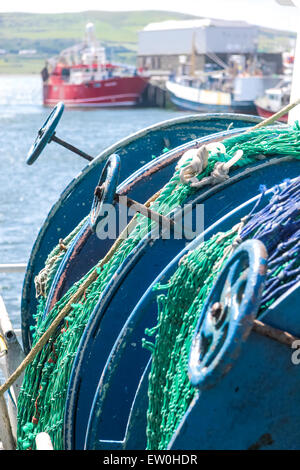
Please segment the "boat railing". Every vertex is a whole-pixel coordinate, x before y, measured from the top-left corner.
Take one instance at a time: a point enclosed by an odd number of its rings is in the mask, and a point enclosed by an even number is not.
[[[0,273],[8,273],[21,272],[25,272],[26,270],[27,264],[25,263],[11,263],[9,264],[0,264]]]

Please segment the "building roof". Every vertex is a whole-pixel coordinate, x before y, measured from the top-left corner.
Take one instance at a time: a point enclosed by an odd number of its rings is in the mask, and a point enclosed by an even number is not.
[[[240,53],[255,52],[258,27],[242,21],[231,21],[211,19],[195,19],[181,21],[171,20],[158,23],[152,23],[146,26],[139,34],[138,55],[148,56],[151,55],[176,55],[191,54],[193,46],[198,54],[211,53]]]
[[[209,27],[227,27],[232,28],[237,27],[241,28],[242,27],[254,27],[254,26],[244,21],[230,21],[219,19],[201,18],[203,19],[181,20],[168,20],[160,22],[155,23],[151,23],[144,27],[143,31],[173,30],[184,29],[189,29]]]

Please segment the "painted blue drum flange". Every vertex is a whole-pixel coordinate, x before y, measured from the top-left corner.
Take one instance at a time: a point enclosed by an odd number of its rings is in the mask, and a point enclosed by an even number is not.
[[[108,156],[116,152],[121,156],[122,166],[120,177],[121,181],[142,165],[142,161],[151,160],[153,155],[160,155],[166,145],[170,149],[196,138],[200,138],[211,133],[224,130],[233,122],[233,129],[254,125],[261,121],[260,117],[234,114],[197,114],[168,120],[142,130],[116,143],[102,152],[88,165],[82,171],[79,175],[70,182],[50,211],[38,235],[33,247],[29,260],[23,286],[21,307],[23,347],[26,353],[30,351],[32,341],[29,329],[34,323],[32,316],[32,312],[36,311],[37,303],[35,292],[34,278],[44,266],[47,257],[60,238],[66,237],[88,213],[93,197],[92,189],[96,185],[103,162]]]
[[[258,450],[300,450],[298,434],[300,424],[299,365],[293,363],[293,349],[274,340],[261,335],[252,330],[231,371],[222,378],[218,385],[209,389],[199,390],[171,440],[168,449],[175,450],[179,449]],[[275,302],[260,318],[264,323],[300,336],[300,322],[298,315],[293,315],[299,303],[300,282]]]
[[[127,264],[123,264],[124,272],[112,280],[110,284],[100,298],[82,338],[74,364],[69,389],[66,423],[66,448],[82,448],[82,440],[84,436],[84,423],[87,419],[86,415],[89,411],[91,400],[105,362],[120,331],[136,302],[164,265],[168,264],[173,257],[184,246],[184,240],[170,240],[166,243],[162,240],[157,240],[141,254],[142,246],[140,243],[139,253],[141,256],[130,262],[130,271]],[[255,194],[260,184],[274,185],[283,178],[292,176],[299,171],[299,165],[297,161],[291,161],[290,157],[274,158],[274,159],[264,163],[259,163],[243,171],[239,171],[223,184],[202,192],[197,197],[193,197],[195,204],[205,202],[205,227],[209,225],[239,203],[246,200],[245,188],[245,177],[247,182],[247,194]],[[104,422],[107,429],[114,424],[110,414]],[[126,417],[120,412],[114,414],[121,421],[126,423]],[[73,426],[75,422],[80,423],[75,433]],[[93,367],[97,362],[97,370]],[[150,243],[145,239],[144,243]]]
[[[105,213],[105,205],[113,205],[119,178],[120,166],[120,159],[117,154],[113,154],[108,159],[100,176],[97,188],[98,192],[95,193],[89,217],[76,236],[67,250],[58,268],[53,280],[47,299],[43,315],[44,318],[55,304],[75,281],[73,277],[75,270],[76,280],[80,279],[82,275],[89,271],[90,267],[95,265],[99,259],[99,251],[104,248],[105,250],[106,245],[98,236],[96,232],[98,225],[104,217]],[[80,260],[83,261],[84,267],[80,264]],[[79,269],[84,269],[83,272]]]

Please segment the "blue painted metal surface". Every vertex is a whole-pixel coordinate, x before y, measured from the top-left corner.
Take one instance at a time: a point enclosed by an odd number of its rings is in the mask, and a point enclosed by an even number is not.
[[[106,361],[117,337],[137,301],[160,272],[184,246],[185,240],[167,240],[160,239],[153,241],[150,237],[146,237],[136,248],[120,268],[101,296],[84,333],[74,364],[70,383],[67,403],[66,428],[66,447],[82,448],[85,435],[85,425],[90,408],[92,399]],[[205,202],[205,227],[209,226],[237,205],[248,199],[249,195],[256,194],[260,184],[272,185],[286,177],[291,177],[299,171],[299,163],[284,157],[256,164],[247,169],[235,172],[231,178],[222,184],[201,192],[191,199],[194,208],[199,204]],[[118,434],[117,439],[122,439],[128,416],[128,410],[120,400],[115,400],[105,410],[101,406],[101,428],[108,432],[117,430]],[[128,403],[131,403],[137,384],[133,380],[127,388]],[[147,352],[139,350],[138,356],[142,358]],[[247,195],[244,190],[247,181]]]
[[[98,192],[94,197],[89,217],[76,236],[65,254],[58,268],[53,280],[47,300],[43,316],[45,317],[51,309],[70,287],[95,265],[102,256],[106,253],[107,245],[102,239],[98,238],[97,231],[98,226],[105,215],[105,204],[114,204],[114,199],[118,182],[120,169],[120,159],[117,154],[113,154],[108,159],[103,169],[97,186]]]
[[[86,166],[78,176],[71,181],[49,213],[38,235],[32,250],[29,260],[23,286],[21,310],[22,322],[22,336],[25,352],[29,352],[31,345],[31,336],[28,328],[33,324],[32,312],[36,311],[37,304],[35,296],[34,278],[44,266],[47,257],[60,238],[66,237],[88,213],[93,199],[93,189],[96,185],[104,160],[113,153],[119,153],[122,163],[120,178],[121,182],[138,169],[146,161],[151,161],[153,155],[161,155],[164,148],[173,149],[193,139],[197,139],[210,134],[225,130],[232,124],[233,128],[251,127],[261,121],[260,117],[234,114],[197,114],[199,115],[186,116],[165,121],[140,131],[118,142],[100,153],[91,163]]]
[[[59,102],[54,108],[49,115],[42,127],[38,130],[38,135],[34,143],[31,147],[28,153],[27,158],[27,164],[30,165],[34,163],[49,142],[53,136],[56,128],[59,122],[64,110],[64,102]]]
[[[179,260],[189,251],[195,248],[199,243],[199,237],[179,253],[154,281],[139,301],[123,327],[111,351],[100,381],[90,416],[85,448],[92,449],[113,449],[116,445],[129,449],[145,449],[146,441],[145,431],[146,427],[146,420],[148,377],[150,364],[149,360],[150,352],[141,348],[141,339],[144,335],[144,328],[154,326],[156,319],[156,294],[153,290],[153,286],[158,282],[163,284],[176,271]],[[256,197],[222,218],[208,229],[205,233],[205,240],[217,232],[229,229],[251,210],[258,197]],[[187,448],[195,449],[199,448],[206,448],[205,444],[201,447],[197,444],[190,446],[190,436],[182,439],[176,448],[180,449]],[[198,415],[189,429],[195,443],[202,434],[198,432],[197,418],[200,422],[202,418]],[[289,321],[284,319],[286,329],[299,336],[299,332],[292,327],[294,317],[289,316]],[[112,425],[107,428],[107,423],[103,413],[105,409],[110,412]],[[223,422],[220,418],[218,433],[221,440],[224,434],[219,432]],[[279,299],[270,310],[274,312],[281,300]],[[221,395],[218,399],[221,407],[223,402],[221,388]],[[283,326],[278,320],[275,324],[278,328]],[[123,420],[119,418],[118,413],[124,414]],[[206,419],[202,420],[204,428],[207,424]],[[260,279],[260,271],[256,279]],[[202,410],[204,417],[206,410]],[[267,322],[272,325],[272,320]],[[287,294],[280,298],[286,298]],[[242,374],[245,375],[245,367]],[[133,389],[130,395],[129,389]],[[211,402],[212,409],[215,406]],[[223,409],[226,415],[226,408]]]

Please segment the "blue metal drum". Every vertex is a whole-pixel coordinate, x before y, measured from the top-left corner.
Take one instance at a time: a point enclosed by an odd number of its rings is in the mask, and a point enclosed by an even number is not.
[[[166,148],[173,149],[192,140],[214,133],[225,130],[230,126],[234,128],[249,127],[258,123],[261,119],[254,116],[231,114],[204,114],[177,118],[163,122],[142,130],[118,142],[100,153],[91,163],[86,166],[78,176],[71,181],[49,213],[39,233],[32,250],[28,264],[23,286],[21,310],[23,343],[25,352],[29,352],[31,345],[31,337],[28,329],[32,322],[32,312],[36,311],[37,304],[35,296],[34,278],[44,266],[47,257],[60,238],[66,237],[88,213],[92,203],[94,189],[97,183],[105,159],[113,153],[119,153],[122,162],[121,166],[120,181],[122,181],[138,169],[143,164],[152,160],[153,156],[159,156]],[[143,202],[143,197],[139,200]]]
[[[69,388],[66,411],[65,442],[66,448],[83,448],[87,419],[96,388],[111,350],[121,330],[132,311],[138,300],[160,272],[184,247],[186,239],[175,239],[165,240],[161,238],[154,240],[148,235],[137,246],[120,267],[114,277],[103,292],[84,332],[74,363]],[[248,199],[249,195],[255,195],[260,184],[273,185],[285,178],[292,177],[299,172],[299,162],[287,157],[278,157],[273,158],[267,162],[254,164],[246,169],[233,172],[230,179],[221,184],[199,192],[189,200],[195,210],[197,204],[205,203],[204,226],[208,227],[235,207]],[[132,380],[126,387],[127,406],[119,400],[115,399],[112,406],[105,408],[100,406],[94,414],[98,416],[102,428],[108,433],[115,433],[114,440],[120,441],[124,436],[129,411],[136,389],[140,375],[138,374],[136,381]],[[138,353],[138,359],[147,357],[147,352],[140,349]],[[105,439],[106,436],[98,435],[98,439]],[[247,183],[247,191],[243,191]]]
[[[141,347],[142,339],[145,335],[145,328],[150,328],[155,325],[157,318],[157,293],[153,288],[158,283],[163,284],[173,275],[177,268],[180,260],[185,254],[194,249],[205,239],[209,238],[217,232],[225,231],[231,227],[250,211],[259,196],[257,196],[217,221],[202,234],[185,247],[162,271],[141,297],[125,323],[111,351],[106,363],[95,395],[92,409],[90,414],[86,442],[86,449],[114,449],[116,444],[119,448],[136,449],[145,449],[146,443],[146,412],[148,404],[148,395],[147,397],[150,353],[147,349]],[[101,426],[107,425],[106,415],[110,408],[113,418],[107,433],[106,428]],[[136,389],[138,392],[135,400]],[[118,392],[118,399],[115,398]]]
[[[300,411],[298,393],[299,381],[297,371],[291,363],[291,350],[273,340],[263,337],[252,331],[254,321],[258,308],[266,267],[266,252],[260,241],[252,240],[242,244],[227,263],[216,283],[199,318],[190,359],[190,375],[192,384],[200,389],[169,444],[169,449],[213,449],[282,448],[295,448],[297,444],[297,429],[299,425]],[[179,253],[154,281],[141,298],[125,323],[110,353],[101,377],[90,415],[86,441],[86,449],[144,449],[146,444],[146,422],[148,378],[150,367],[150,353],[140,347],[145,328],[154,326],[157,308],[155,292],[153,288],[158,282],[163,284],[176,270],[180,259],[189,251],[195,249],[202,239],[201,235]],[[266,323],[299,336],[299,325],[294,316],[285,313],[294,310],[300,283],[281,296],[265,313],[263,319]],[[213,331],[211,322],[206,322],[212,303],[219,301],[225,284],[234,279],[232,294],[243,285],[244,295],[239,306],[232,302],[226,317],[229,328],[218,328]],[[205,231],[204,235],[207,239],[215,233],[227,230],[249,213],[258,197],[256,197],[226,215]],[[213,358],[209,350],[199,359],[199,340],[211,332],[215,336]],[[247,282],[238,276],[247,268]],[[278,388],[282,389],[280,402],[278,402]],[[241,346],[248,336],[246,346]],[[283,384],[282,379],[283,370],[285,379]],[[293,400],[292,408],[289,400]]]

